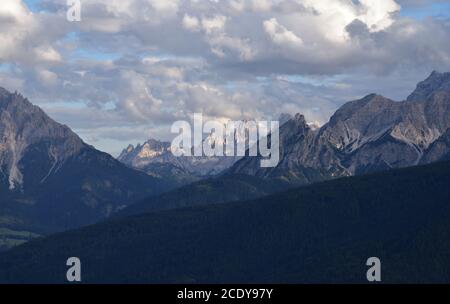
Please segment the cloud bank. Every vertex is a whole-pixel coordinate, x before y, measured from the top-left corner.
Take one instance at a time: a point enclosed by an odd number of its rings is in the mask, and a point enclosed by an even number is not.
[[[183,119],[198,111],[207,116],[228,119],[257,118],[275,118],[282,113],[303,112],[311,122],[324,123],[335,109],[343,102],[375,91],[397,99],[404,98],[416,83],[433,70],[450,70],[450,18],[430,17],[419,19],[401,14],[407,9],[442,3],[442,1],[346,0],[136,0],[82,0],[82,21],[70,23],[66,18],[66,0],[45,0],[41,1],[1,0],[0,5],[0,86],[21,91],[43,107],[55,118],[73,127],[90,143],[115,154],[129,141],[143,140],[147,137],[169,138],[169,126],[174,120]]]

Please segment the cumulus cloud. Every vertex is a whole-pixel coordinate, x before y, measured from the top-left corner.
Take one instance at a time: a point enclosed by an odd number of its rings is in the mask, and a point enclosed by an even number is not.
[[[19,0],[4,0],[0,6],[0,21],[1,25],[0,40],[0,60],[4,61],[16,59],[17,51],[23,51],[25,41],[30,35],[30,30],[28,30],[37,24],[35,18]]]
[[[425,1],[363,0],[207,0],[98,0],[82,1],[82,22],[69,23],[66,19],[66,0],[43,0],[37,10],[31,11],[22,0],[1,0],[0,8],[0,86],[21,90],[32,99],[42,104],[58,119],[74,127],[89,138],[101,141],[102,136],[112,137],[116,134],[128,134],[133,129],[144,136],[143,130],[151,129],[154,135],[167,136],[167,127],[173,120],[182,119],[195,112],[203,112],[205,116],[228,119],[275,117],[283,112],[303,112],[312,121],[324,123],[335,109],[345,101],[375,91],[400,99],[433,69],[450,70],[450,20],[443,18],[427,18],[420,20],[404,17],[400,14],[402,7],[420,7],[426,5]],[[121,145],[126,136],[115,138]]]
[[[275,44],[282,46],[290,47],[294,48],[299,48],[304,44],[301,38],[278,23],[278,21],[274,18],[264,21],[264,28],[266,32],[270,37]]]
[[[201,28],[200,22],[198,18],[189,16],[188,14],[185,14],[182,21],[183,23],[184,28],[191,31],[199,31]]]
[[[54,27],[60,17],[43,14],[33,14],[21,0],[5,0],[0,3],[0,61],[7,62],[15,62],[22,64],[34,65],[42,61],[56,62],[61,60],[61,55],[53,45],[66,34],[67,24],[61,24],[60,26]]]

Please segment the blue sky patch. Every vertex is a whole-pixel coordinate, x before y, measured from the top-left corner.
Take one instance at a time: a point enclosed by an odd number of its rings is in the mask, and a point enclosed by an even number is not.
[[[450,18],[450,2],[445,3],[436,3],[429,5],[420,7],[412,8],[403,8],[400,13],[402,16],[411,17],[420,20],[429,17],[431,17],[443,19]]]

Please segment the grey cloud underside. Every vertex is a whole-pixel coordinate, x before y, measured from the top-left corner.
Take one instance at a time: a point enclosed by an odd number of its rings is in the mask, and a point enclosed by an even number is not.
[[[309,4],[305,1],[196,1],[111,1],[95,0],[83,4],[83,22],[69,24],[65,18],[66,5],[58,1],[45,1],[41,6],[45,13],[31,13],[24,6],[0,21],[1,36],[7,44],[0,51],[0,62],[12,65],[5,71],[0,70],[1,84],[19,90],[39,103],[55,100],[67,103],[77,102],[85,105],[82,109],[47,107],[52,116],[80,130],[90,138],[108,137],[121,142],[132,126],[138,130],[151,129],[154,137],[161,137],[163,128],[180,118],[184,118],[196,111],[211,116],[223,116],[233,119],[275,117],[284,112],[303,112],[309,120],[325,123],[342,102],[363,95],[370,84],[377,83],[376,92],[402,100],[410,87],[432,69],[449,70],[450,30],[448,20],[430,18],[419,21],[388,13],[397,10],[395,3],[389,0],[380,1],[381,14],[369,6],[342,1],[340,6],[332,7],[338,2],[322,7],[320,2]],[[286,75],[302,76],[300,82],[278,79]],[[148,137],[148,132],[138,131],[140,140]],[[399,75],[408,75],[411,79],[399,81]],[[328,17],[330,10],[342,12]],[[409,2],[399,2],[408,8]],[[118,131],[117,125],[127,125]],[[20,0],[8,0],[10,4]]]

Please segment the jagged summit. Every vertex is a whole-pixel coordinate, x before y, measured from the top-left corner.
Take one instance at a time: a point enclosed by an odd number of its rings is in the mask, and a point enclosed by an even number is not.
[[[49,155],[52,160],[52,165],[49,171],[41,178],[44,180],[59,166],[63,164],[66,160],[80,151],[85,145],[81,139],[66,126],[60,124],[51,119],[47,114],[38,107],[31,104],[28,100],[18,93],[11,93],[3,89],[0,95],[0,136],[1,140],[0,149],[0,169],[8,178],[9,190],[23,189],[24,178],[23,169],[21,164],[27,153],[36,146],[45,145]]]
[[[306,125],[306,120],[304,115],[300,113],[296,113],[293,119],[298,122],[301,123],[305,123]]]
[[[118,160],[126,164],[131,167],[136,167],[141,168],[147,165],[152,162],[155,157],[161,156],[168,153],[170,148],[170,142],[164,142],[154,139],[149,139],[141,145],[139,142],[136,146],[130,145],[119,154]]]
[[[287,113],[284,113],[280,114],[280,115],[278,119],[280,126],[287,122],[293,118],[291,114]]]
[[[425,80],[419,83],[416,88],[414,92],[406,99],[409,101],[424,101],[428,99],[433,94],[437,92],[450,91],[450,72],[442,73],[435,71],[433,71],[429,77]]]
[[[311,129],[304,115],[300,113],[296,113],[293,117],[280,127],[280,132],[290,132],[288,133],[296,132],[299,134],[303,134]]]
[[[0,96],[5,94],[9,94],[9,91],[2,87],[0,87]]]
[[[176,157],[171,153],[171,143],[154,139],[150,139],[145,142],[136,146],[131,145],[124,149],[118,158],[123,163],[130,167],[142,170],[153,176],[159,176],[170,177],[170,175],[183,175],[184,182],[193,180],[185,177],[191,176],[195,179],[216,175],[231,167],[242,156],[230,155],[226,157],[214,156],[202,156],[190,157],[186,156]],[[239,143],[247,142],[246,123],[251,121],[243,120],[234,125],[235,129],[234,137],[235,146]],[[225,145],[227,140],[219,136],[218,138],[213,131],[211,134],[205,134],[203,141],[205,143],[219,145]],[[279,118],[288,122],[292,120],[292,115],[283,115]],[[302,125],[306,124],[303,116],[295,118],[303,121]]]
[[[140,172],[128,168],[108,154],[101,152],[86,144],[68,127],[53,120],[45,112],[18,93],[11,93],[4,89],[0,89],[0,201],[4,212],[0,215],[13,219],[14,225],[8,225],[0,221],[0,228],[15,229],[37,232],[57,231],[92,223],[107,216],[112,212],[137,199],[169,189],[170,185]]]
[[[437,161],[449,153],[450,149],[447,138],[450,126],[450,73],[433,72],[426,80],[418,84],[417,88],[407,101],[397,102],[377,94],[370,94],[358,100],[350,101],[337,110],[327,123],[319,129],[304,128],[304,117],[298,114],[280,128],[280,162],[276,168],[260,169],[258,162],[247,157],[239,161],[231,168],[229,172],[248,174],[263,177],[272,177],[293,180],[303,183],[313,182],[318,179],[361,174],[393,168],[412,166],[422,163]]]
[[[2,87],[0,87],[0,108],[4,108],[8,106],[14,106],[25,105],[30,107],[34,107],[25,97],[20,94],[21,93],[15,92],[13,93],[9,91]]]

